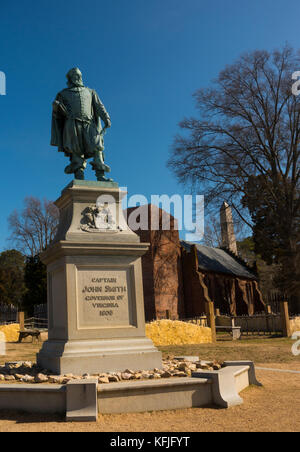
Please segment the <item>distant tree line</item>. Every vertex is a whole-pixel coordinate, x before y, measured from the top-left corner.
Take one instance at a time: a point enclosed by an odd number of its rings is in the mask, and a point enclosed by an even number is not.
[[[46,266],[41,262],[40,253],[46,249],[54,238],[56,233],[59,216],[58,210],[54,204],[46,199],[42,201],[33,197],[27,197],[24,202],[24,207],[21,212],[15,211],[10,215],[8,220],[11,233],[10,240],[15,248],[10,250],[5,251],[0,254],[0,304],[12,305],[21,310],[27,311],[28,315],[33,315],[34,306],[47,303],[47,275]]]

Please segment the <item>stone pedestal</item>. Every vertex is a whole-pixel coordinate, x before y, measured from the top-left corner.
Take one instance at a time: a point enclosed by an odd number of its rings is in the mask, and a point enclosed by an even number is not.
[[[145,335],[145,321],[141,261],[141,256],[148,250],[148,245],[140,242],[139,237],[129,229],[123,215],[121,204],[123,194],[116,183],[73,181],[62,193],[56,204],[60,210],[60,223],[55,241],[41,256],[43,262],[47,265],[48,277],[48,304],[49,338],[37,356],[38,365],[57,374],[71,373],[76,374],[122,371],[126,369],[144,370],[162,367],[161,355]]]

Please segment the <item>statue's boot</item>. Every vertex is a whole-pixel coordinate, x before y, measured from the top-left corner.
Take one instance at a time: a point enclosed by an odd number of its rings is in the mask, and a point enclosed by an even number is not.
[[[102,170],[96,170],[96,176],[98,181],[107,182],[113,182],[113,179],[105,177],[105,172]]]
[[[107,173],[111,171],[110,167],[104,163],[104,154],[103,150],[96,150],[94,156],[94,161],[90,163],[92,167],[96,174],[97,179],[98,181],[107,182],[111,182],[114,180],[109,178],[105,177],[105,173]]]
[[[67,166],[64,171],[66,174],[72,174],[74,172],[73,169],[73,165],[71,164]]]
[[[103,152],[98,152],[100,153],[95,156],[95,160],[89,164],[91,164],[93,170],[95,171],[96,175],[98,181],[108,182],[112,182],[114,180],[113,179],[105,177],[105,173],[111,171],[110,167],[104,163],[103,156]]]
[[[84,180],[84,169],[80,168],[74,170],[74,165],[70,164],[72,165],[68,165],[65,169],[65,173],[68,174],[74,174],[75,179],[80,180]]]
[[[84,170],[81,168],[79,169],[76,171],[75,171],[74,175],[76,180],[83,180],[85,179],[84,174]]]
[[[65,173],[68,174],[74,174],[75,179],[80,180],[84,180],[84,171],[86,167],[86,162],[83,156],[72,153],[70,156],[70,162],[71,162],[65,169]]]

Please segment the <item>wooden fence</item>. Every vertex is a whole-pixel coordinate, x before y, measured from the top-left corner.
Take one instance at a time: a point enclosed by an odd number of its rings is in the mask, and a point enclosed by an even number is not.
[[[18,318],[18,309],[14,306],[4,304],[0,304],[0,325],[8,324],[17,322]]]
[[[232,326],[234,323],[234,326],[240,326],[242,335],[263,335],[282,334],[282,318],[280,314],[258,314],[260,315],[246,316],[239,316],[235,317],[223,316],[216,317],[216,326]]]
[[[185,322],[189,323],[192,323],[202,327],[208,327],[208,323],[207,316],[203,315],[203,316],[194,317],[192,318],[187,318],[181,319],[179,320]]]
[[[48,328],[48,321],[49,320],[40,318],[33,317],[31,318],[26,318],[24,324],[25,329],[31,329],[47,330]]]
[[[38,305],[35,305],[34,308],[34,317],[40,319],[47,319],[48,315],[47,304],[42,304]]]

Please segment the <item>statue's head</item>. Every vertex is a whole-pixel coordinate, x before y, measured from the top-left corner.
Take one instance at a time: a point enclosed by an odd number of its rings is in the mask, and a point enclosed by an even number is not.
[[[84,86],[83,83],[81,70],[80,72],[79,68],[72,68],[67,74],[67,83],[69,87],[75,86],[79,87]]]

